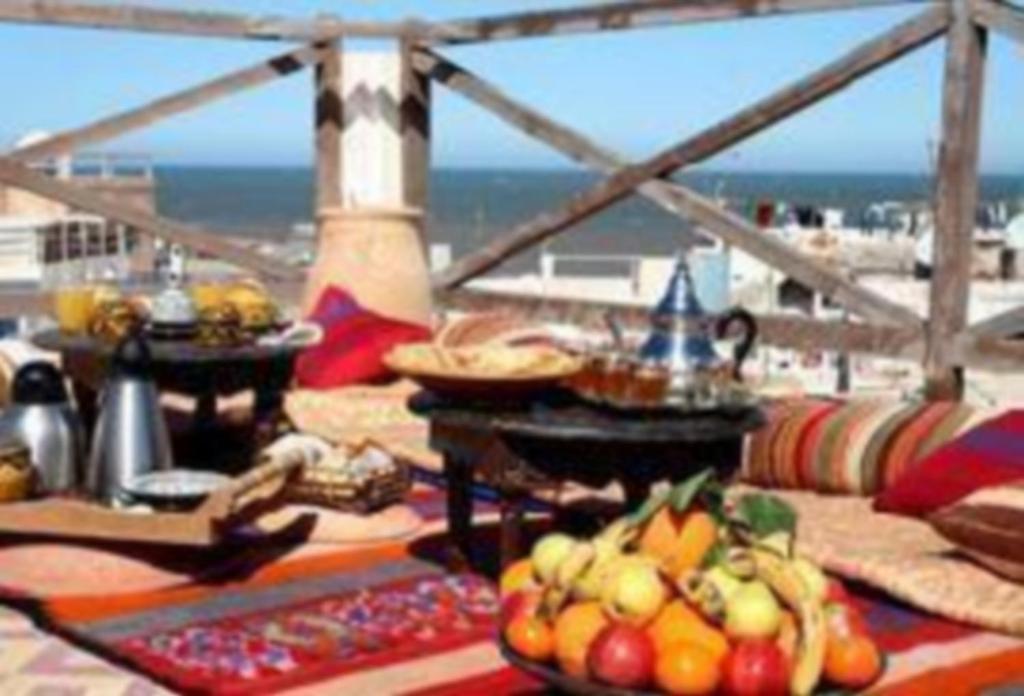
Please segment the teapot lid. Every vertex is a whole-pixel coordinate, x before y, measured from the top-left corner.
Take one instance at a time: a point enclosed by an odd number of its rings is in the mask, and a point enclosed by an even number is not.
[[[680,256],[677,260],[675,270],[670,280],[669,285],[664,295],[655,308],[655,315],[680,316],[686,318],[699,318],[704,317],[706,313],[695,293],[694,285],[689,265],[684,257]]]
[[[111,376],[143,378],[151,377],[152,355],[148,343],[139,331],[134,331],[124,338],[115,349],[111,365]]]
[[[14,377],[11,392],[13,403],[17,405],[48,405],[63,404],[69,401],[63,375],[59,369],[51,363],[43,361],[32,361],[19,368]]]

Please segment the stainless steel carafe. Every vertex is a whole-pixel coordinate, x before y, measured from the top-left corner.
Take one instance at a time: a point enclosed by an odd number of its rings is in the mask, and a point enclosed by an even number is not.
[[[152,361],[148,345],[140,335],[134,333],[119,344],[112,358],[109,376],[101,396],[101,410],[93,440],[87,478],[88,491],[99,500],[115,504],[121,501],[124,485],[136,476],[154,471],[171,469],[172,457],[167,429],[159,403],[158,392],[152,377]]]
[[[84,437],[80,421],[70,402],[62,373],[53,365],[47,362],[38,361],[28,363],[19,368],[14,377],[11,394],[12,402],[0,418],[0,440],[11,439],[22,443],[29,449],[31,462],[36,471],[37,485],[44,493],[67,493],[75,491],[80,484]]]

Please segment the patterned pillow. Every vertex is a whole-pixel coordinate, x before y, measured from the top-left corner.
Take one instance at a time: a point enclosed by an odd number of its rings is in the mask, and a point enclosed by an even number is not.
[[[768,407],[768,424],[747,439],[741,477],[746,482],[762,486],[813,490],[817,492],[874,495],[883,490],[900,476],[909,465],[975,424],[979,415],[969,406],[953,402],[919,404],[876,400],[846,402],[826,399],[802,399],[776,402]]]
[[[1024,482],[982,489],[970,495],[958,502],[931,515],[929,520],[934,528],[963,553],[998,574],[1018,582],[1024,582]]]
[[[981,489],[1024,480],[1024,410],[1014,409],[986,421],[915,462],[898,480],[875,499],[874,508],[878,511],[923,518]]]

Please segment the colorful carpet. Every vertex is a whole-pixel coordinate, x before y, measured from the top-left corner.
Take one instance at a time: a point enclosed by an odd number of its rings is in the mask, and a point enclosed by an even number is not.
[[[98,603],[95,597],[52,599],[39,608],[42,620],[52,629],[101,656],[146,675],[178,692],[213,694],[318,693],[345,694],[541,694],[541,686],[504,663],[493,644],[497,599],[492,583],[474,574],[446,574],[439,563],[443,547],[443,492],[431,486],[419,486],[412,503],[429,522],[416,540],[281,561],[260,567],[245,577],[185,585],[152,593],[122,594]],[[863,589],[858,595],[872,628],[891,657],[888,676],[877,692],[892,696],[927,694],[973,694],[986,687],[1024,679],[1024,643],[927,616]],[[482,522],[494,519],[494,510],[486,501],[479,507]],[[478,546],[486,552],[494,546],[483,542]]]

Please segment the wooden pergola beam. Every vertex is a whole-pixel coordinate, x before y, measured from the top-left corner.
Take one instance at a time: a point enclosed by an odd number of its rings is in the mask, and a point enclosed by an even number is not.
[[[996,338],[1004,338],[1013,336],[1024,332],[1024,306],[1019,306],[992,316],[986,319],[971,325],[968,330],[969,334],[973,336],[984,336]]]
[[[158,99],[141,106],[109,117],[103,118],[79,128],[56,134],[40,142],[12,151],[9,157],[26,162],[67,154],[153,124],[170,117],[297,72],[317,60],[317,50],[312,47],[304,47],[272,57],[248,67]]]
[[[157,216],[136,207],[117,202],[106,196],[76,185],[66,183],[32,169],[8,157],[0,157],[0,183],[64,203],[78,210],[95,214],[107,219],[127,225],[140,231],[224,260],[250,270],[261,272],[280,279],[298,279],[304,277],[302,270],[233,243],[225,235],[212,233],[196,227]]]
[[[638,192],[667,211],[686,220],[697,219],[718,237],[785,273],[800,282],[870,316],[876,306],[888,306],[887,318],[900,317],[914,323],[920,323],[916,315],[868,289],[860,286],[837,271],[801,253],[778,238],[765,234],[737,216],[724,217],[722,211],[673,181],[659,179],[646,182],[638,188]],[[626,159],[594,142],[579,133],[512,99],[485,80],[429,49],[421,49],[414,57],[415,66],[440,83],[490,111],[511,125],[579,162],[606,173],[612,173],[630,164]]]
[[[987,30],[975,23],[971,15],[972,0],[950,0],[951,20],[947,43],[942,110],[942,135],[937,177],[933,272],[930,290],[930,313],[925,367],[926,375],[926,394],[933,399],[959,399],[962,395],[963,383],[954,349],[954,339],[966,328],[971,276],[971,253],[978,193],[978,171]]]
[[[789,315],[759,315],[757,319],[760,331],[759,340],[766,344],[805,351],[830,350],[838,352],[872,354],[919,361],[923,356],[922,331],[912,326],[883,326],[864,323],[824,321]],[[537,321],[567,324],[604,331],[606,313],[611,312],[625,329],[648,331],[650,319],[649,309],[639,305],[542,297],[534,295],[488,291],[471,288],[461,288],[455,291],[439,293],[438,304],[449,309],[470,312],[507,312],[524,316]]]
[[[996,0],[974,0],[971,10],[973,20],[991,30],[996,31],[1020,43],[1024,43],[1024,9]]]
[[[448,21],[434,25],[443,28],[452,38],[441,39],[442,43],[455,44],[646,28],[801,13],[863,9],[886,6],[931,3],[936,0],[649,0],[645,2],[624,2],[596,3],[575,7],[514,13],[504,15]]]
[[[453,38],[442,26],[412,19],[398,22],[349,21],[327,16],[306,20],[272,16],[264,17],[223,12],[181,10],[123,3],[80,2],[72,0],[3,0],[0,4],[0,22],[5,22],[205,37],[268,40],[286,40],[310,42],[345,36],[376,38],[397,38],[407,36],[437,40]]]
[[[858,79],[942,34],[949,23],[946,7],[937,7],[924,12],[860,46],[807,77],[786,87],[767,98],[691,138],[641,163],[620,169],[608,179],[574,197],[560,209],[545,212],[457,261],[438,277],[437,285],[450,290],[499,265],[512,256],[545,240],[626,197],[647,181],[665,176],[684,166],[698,162],[717,153],[838,91]],[[897,312],[893,319],[906,320],[906,314]]]
[[[343,124],[343,96],[341,92],[341,78],[343,66],[343,56],[340,40],[320,42],[316,45],[318,54],[314,80],[314,124],[315,182],[315,204],[317,212],[327,208],[340,206],[343,175],[341,148]]]

